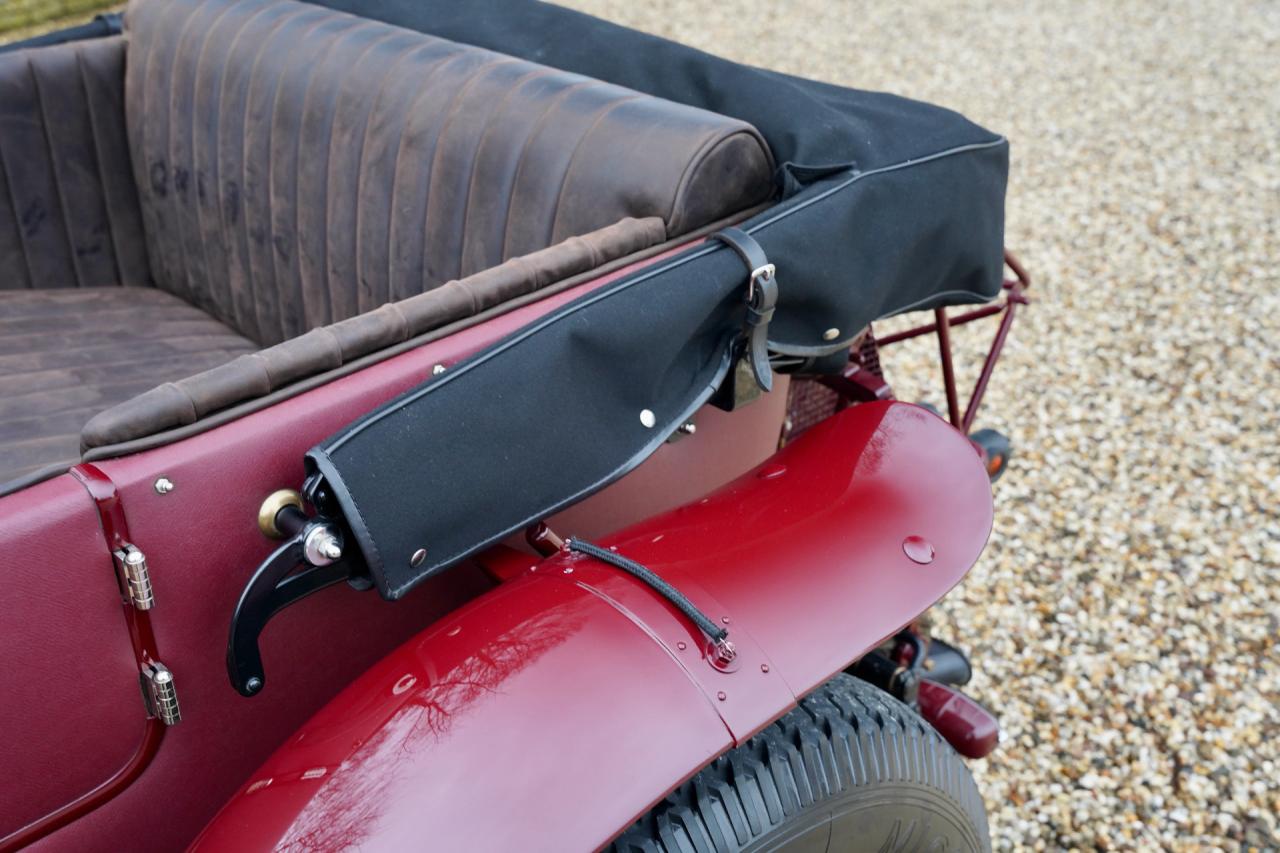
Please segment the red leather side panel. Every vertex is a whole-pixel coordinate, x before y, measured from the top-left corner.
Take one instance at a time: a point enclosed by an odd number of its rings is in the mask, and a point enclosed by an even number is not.
[[[67,474],[0,499],[0,565],[6,608],[0,627],[0,807],[0,838],[83,794],[108,778],[130,758],[142,737],[145,715],[138,683],[138,672],[128,636],[113,567],[94,503],[82,485]]]

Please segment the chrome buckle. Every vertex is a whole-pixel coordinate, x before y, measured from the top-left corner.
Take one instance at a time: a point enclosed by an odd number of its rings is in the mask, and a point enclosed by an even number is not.
[[[747,298],[748,302],[754,301],[757,281],[762,280],[766,281],[773,278],[776,273],[775,265],[770,262],[752,270],[750,276]]]

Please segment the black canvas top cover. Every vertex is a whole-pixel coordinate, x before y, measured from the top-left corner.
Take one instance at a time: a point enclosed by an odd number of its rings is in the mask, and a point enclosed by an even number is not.
[[[327,6],[538,62],[745,120],[759,128],[779,163],[777,204],[740,225],[759,243],[777,269],[778,303],[768,332],[770,350],[786,355],[820,355],[843,349],[869,321],[903,311],[989,300],[998,294],[1002,278],[1004,197],[1008,160],[1008,142],[951,111],[886,94],[857,91],[742,65],[562,8],[529,0],[318,0]],[[730,368],[730,345],[742,328],[747,275],[741,261],[723,244],[708,243],[651,266],[572,303],[361,419],[308,453],[308,468],[322,475],[354,534],[382,595],[396,599],[424,577],[608,484],[647,457],[710,396]],[[643,411],[653,412],[654,427],[641,422]]]

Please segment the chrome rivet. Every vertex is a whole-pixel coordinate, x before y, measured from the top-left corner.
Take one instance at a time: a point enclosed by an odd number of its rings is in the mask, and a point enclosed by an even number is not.
[[[768,673],[770,670],[769,664],[765,663],[761,665],[761,669],[762,673]]]
[[[154,484],[154,489],[157,494],[164,495],[173,491],[176,485],[166,477],[159,477]]]
[[[411,567],[416,568],[420,566],[424,563],[427,556],[427,550],[420,548],[413,553],[410,559],[410,563]]]
[[[656,417],[653,411],[648,409],[643,409],[640,414],[640,423],[646,428],[653,428],[656,423]]]
[[[717,694],[717,698],[721,701],[725,701],[727,698],[727,694],[723,691],[719,691]]]
[[[721,619],[722,623],[727,625],[730,624],[730,617],[726,616],[722,616]]]
[[[687,644],[682,641],[677,643],[677,648],[682,651],[683,651],[687,648]]]
[[[827,341],[832,341],[837,339],[840,333],[839,329],[834,327],[826,330],[823,334],[823,339]]]
[[[442,374],[446,372],[447,368],[444,364],[438,363],[432,366],[432,375],[437,376]]]

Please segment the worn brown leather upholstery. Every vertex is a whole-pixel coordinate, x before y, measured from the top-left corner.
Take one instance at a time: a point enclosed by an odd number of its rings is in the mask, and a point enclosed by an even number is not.
[[[772,192],[772,158],[758,133],[746,123],[499,54],[290,0],[133,0],[127,14],[126,112],[155,284],[210,312],[265,345],[421,292],[628,217],[660,217],[673,236],[762,201]]]
[[[255,350],[257,346],[204,313],[153,287],[106,287],[0,290],[0,482],[58,462],[74,463],[80,456],[80,428],[95,413],[169,380],[176,380]]]
[[[147,286],[150,282],[139,207],[127,145],[123,103],[125,39],[113,37],[0,55],[0,289],[87,287],[122,284]]]
[[[0,56],[0,481],[78,457],[76,452],[148,436],[336,368],[756,205],[771,195],[773,161],[757,131],[744,123],[550,68],[291,0],[131,0],[124,35]]]
[[[630,219],[581,237],[573,237],[555,245],[409,298],[339,322],[158,387],[101,412],[86,424],[81,435],[84,449],[133,440],[169,428],[189,424],[210,413],[271,392],[298,380],[341,366],[370,353],[381,350],[567,278],[661,242],[666,232],[659,218]]]

